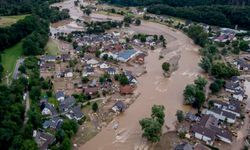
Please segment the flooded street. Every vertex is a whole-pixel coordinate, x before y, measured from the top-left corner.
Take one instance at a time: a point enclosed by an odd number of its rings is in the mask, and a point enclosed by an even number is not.
[[[115,119],[115,120],[119,122],[119,126],[117,130],[112,129],[112,122],[96,136],[80,148],[82,150],[115,150],[120,149],[124,150],[131,149],[137,149],[146,145],[141,136],[141,129],[138,121],[145,117],[149,117],[151,113],[151,107],[155,104],[164,105],[166,109],[165,125],[171,128],[169,129],[174,129],[174,123],[176,120],[176,115],[175,117],[176,110],[180,109],[188,112],[190,108],[183,106],[183,91],[186,85],[193,82],[193,81],[200,72],[198,65],[200,58],[198,54],[198,47],[192,44],[192,40],[182,33],[178,31],[173,31],[173,29],[167,27],[156,23],[143,22],[141,26],[138,27],[132,26],[133,31],[151,34],[163,34],[167,39],[167,48],[171,50],[165,57],[163,60],[159,60],[160,49],[150,52],[148,57],[146,57],[146,64],[147,72],[148,73],[138,78],[139,82],[137,90],[141,95],[138,98],[124,113]],[[175,55],[181,55],[181,58],[179,62],[179,69],[175,72],[172,75],[169,79],[163,78],[161,64],[169,57]],[[167,132],[166,127],[162,131]]]

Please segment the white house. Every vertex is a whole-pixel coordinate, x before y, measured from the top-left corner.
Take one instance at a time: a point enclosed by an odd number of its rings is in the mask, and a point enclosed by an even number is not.
[[[103,64],[100,64],[99,68],[100,66],[100,69],[105,69],[109,68],[109,65],[105,63],[101,63]]]
[[[216,108],[214,108],[210,110],[204,110],[203,113],[209,115],[211,114],[212,115],[216,118],[223,121],[227,121],[227,122],[232,124],[236,122],[236,115],[230,112],[222,110],[223,109]]]

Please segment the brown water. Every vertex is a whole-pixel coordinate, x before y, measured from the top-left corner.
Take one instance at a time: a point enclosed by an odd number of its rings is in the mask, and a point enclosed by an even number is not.
[[[149,52],[149,55],[146,59],[147,74],[146,74],[139,78],[138,90],[141,94],[137,100],[120,116],[114,119],[119,122],[119,128],[116,130],[112,129],[113,122],[111,123],[96,136],[85,144],[80,147],[81,150],[124,150],[139,149],[145,145],[145,141],[141,137],[141,129],[138,122],[142,118],[150,116],[152,105],[157,104],[164,105],[166,109],[165,125],[171,128],[169,129],[174,129],[174,123],[176,120],[175,112],[179,109],[187,111],[191,108],[183,106],[183,96],[182,96],[185,85],[192,83],[195,78],[200,72],[198,65],[200,58],[198,54],[198,49],[186,35],[178,31],[174,31],[166,26],[154,23],[143,22],[141,26],[137,27],[133,26],[131,27],[134,31],[147,33],[150,34],[163,34],[167,38],[168,48],[173,50],[172,52],[168,53],[165,59],[174,55],[181,55],[181,58],[179,62],[179,69],[175,72],[172,75],[169,79],[163,77],[161,65],[164,60],[159,60],[159,49],[153,52]],[[168,130],[164,127],[164,132]]]

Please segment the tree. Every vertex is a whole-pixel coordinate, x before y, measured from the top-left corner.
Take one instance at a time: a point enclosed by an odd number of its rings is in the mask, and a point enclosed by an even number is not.
[[[89,81],[88,77],[83,77],[82,79],[82,83],[88,83]]]
[[[248,42],[241,40],[243,41],[240,41],[239,45],[239,49],[243,51],[247,51],[249,48]]]
[[[196,91],[195,99],[194,103],[192,105],[193,107],[198,109],[199,111],[201,107],[204,103],[205,101],[205,93],[203,91],[199,90]]]
[[[36,142],[34,140],[26,139],[28,140],[24,140],[24,141],[21,148],[19,149],[22,150],[38,150],[38,148]]]
[[[160,105],[155,105],[152,107],[152,111],[151,118],[145,118],[139,121],[140,124],[142,128],[143,132],[142,136],[148,138],[146,139],[152,142],[156,142],[160,140],[160,138],[162,131],[162,127],[164,123],[164,116],[165,118],[164,110],[164,106]]]
[[[128,85],[129,83],[129,81],[126,75],[125,74],[121,74],[119,77],[119,81],[121,85]]]
[[[182,110],[177,110],[176,113],[177,118],[178,122],[180,122],[181,123],[184,119],[184,115]]]
[[[184,94],[184,99],[186,104],[190,104],[194,103],[195,99],[196,99],[195,94],[196,96],[196,91],[197,89],[195,85],[191,84],[189,86],[188,84],[185,88],[184,92],[183,96]]]
[[[143,132],[142,136],[148,138],[146,139],[150,141],[151,142],[158,142],[160,139],[161,134],[162,130],[161,132],[162,125],[157,121],[151,118],[146,118],[139,121],[139,122],[142,128]]]
[[[4,69],[1,63],[0,66],[0,82],[3,76]]]
[[[165,110],[164,106],[160,105],[155,105],[153,106],[151,111],[152,111],[151,117],[154,119],[156,119],[162,126],[164,123],[164,117],[165,119],[164,108]]]
[[[198,76],[198,77],[194,82],[197,88],[201,90],[203,90],[207,83],[207,80],[204,78],[200,76]]]
[[[212,66],[212,64],[209,58],[207,57],[202,57],[201,62],[200,61],[199,65],[207,74],[209,72]]]
[[[95,103],[94,104],[93,102],[92,109],[95,113],[98,109],[98,105],[95,101]]]
[[[65,138],[64,139],[60,146],[60,150],[71,150],[72,149],[72,145],[71,140],[67,137]]]
[[[131,24],[132,22],[132,17],[128,15],[124,16],[124,20],[123,18],[124,23]]]
[[[141,25],[141,20],[137,18],[135,22],[136,25],[139,26]]]
[[[164,62],[162,65],[162,68],[164,72],[168,72],[170,69],[170,64],[168,62]]]
[[[85,13],[88,17],[92,12],[92,10],[91,9],[87,7],[87,9],[86,7],[83,11],[84,15]]]
[[[100,57],[101,51],[97,50],[96,52],[95,50],[95,55],[98,59]]]
[[[211,70],[211,74],[217,78],[224,78],[228,79],[232,77],[233,76],[237,76],[239,75],[239,71],[235,68],[231,66],[229,66],[223,63],[218,62],[218,63],[213,64]]]
[[[64,121],[62,125],[62,128],[68,137],[70,138],[75,134],[76,134],[78,129],[78,125],[75,121],[71,120],[68,120],[68,119]]]
[[[215,82],[213,82],[212,84],[211,82],[209,89],[210,89],[212,93],[216,93],[220,91],[220,89],[219,85]]]
[[[204,47],[207,42],[208,35],[201,26],[197,25],[191,25],[186,31],[189,37],[193,39],[194,40],[194,44],[195,43],[203,47]]]

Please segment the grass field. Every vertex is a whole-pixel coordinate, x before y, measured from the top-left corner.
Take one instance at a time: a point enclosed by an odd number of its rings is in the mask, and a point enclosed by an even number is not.
[[[16,23],[17,21],[23,19],[27,16],[29,15],[18,15],[16,16],[4,16],[0,17],[0,27],[4,27],[9,26]]]
[[[56,56],[57,55],[59,51],[58,47],[58,43],[52,39],[49,39],[49,40],[45,48],[45,50],[47,54]]]
[[[23,51],[22,46],[22,42],[19,42],[19,43],[10,48],[9,48],[5,50],[4,51],[1,56],[2,58],[2,62],[4,69],[4,71],[5,75],[10,74],[11,76],[13,75],[13,71],[14,71],[17,59],[22,55]]]

